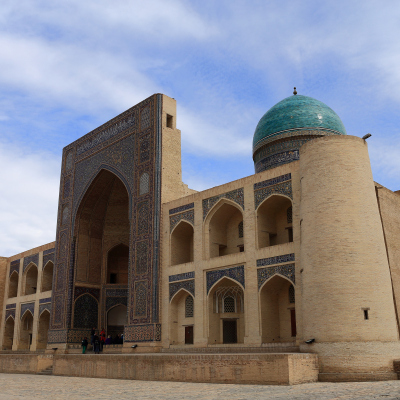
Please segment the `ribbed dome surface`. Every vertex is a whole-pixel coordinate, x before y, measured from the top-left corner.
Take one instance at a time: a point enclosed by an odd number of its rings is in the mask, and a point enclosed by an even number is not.
[[[280,132],[291,130],[308,129],[316,130],[329,131],[335,134],[346,134],[345,128],[339,116],[329,107],[323,103],[311,97],[299,95],[293,95],[281,101],[268,110],[260,120],[255,131],[253,141],[253,153],[256,149],[257,145],[261,144],[264,139],[276,136],[278,140]]]

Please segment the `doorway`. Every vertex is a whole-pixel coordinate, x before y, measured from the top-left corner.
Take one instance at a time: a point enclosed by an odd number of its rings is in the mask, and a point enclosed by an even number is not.
[[[228,344],[237,343],[237,321],[235,320],[223,320],[223,342],[224,344]]]
[[[185,344],[193,344],[193,326],[186,326],[185,329]]]

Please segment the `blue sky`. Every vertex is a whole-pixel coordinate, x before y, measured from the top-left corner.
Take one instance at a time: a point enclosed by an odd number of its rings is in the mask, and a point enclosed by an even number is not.
[[[118,1],[53,1],[3,0],[0,11],[0,255],[7,256],[54,240],[55,235],[61,153],[64,146],[154,93],[161,92],[175,98],[178,104],[177,126],[182,132],[183,179],[190,187],[200,190],[254,174],[251,152],[252,137],[258,121],[269,108],[292,93],[294,85],[300,94],[317,98],[333,108],[341,118],[349,134],[359,136],[369,132],[373,135],[368,141],[374,179],[392,190],[400,190],[400,3],[396,1],[249,1],[180,1],[176,0]]]

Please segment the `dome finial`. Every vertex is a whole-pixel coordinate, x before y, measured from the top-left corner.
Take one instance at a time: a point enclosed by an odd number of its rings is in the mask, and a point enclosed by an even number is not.
[[[297,95],[296,87],[294,87],[293,95]]]

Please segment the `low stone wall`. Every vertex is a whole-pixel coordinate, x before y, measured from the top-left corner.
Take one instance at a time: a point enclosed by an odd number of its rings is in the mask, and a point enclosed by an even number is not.
[[[53,375],[107,378],[160,381],[203,382],[220,383],[289,385],[310,382],[316,382],[318,378],[318,359],[316,354],[228,354],[221,355],[209,354],[174,355],[157,353],[157,354],[120,355],[108,354],[96,355],[92,354],[80,355],[67,354],[54,356]]]
[[[0,354],[0,373],[36,373],[42,371],[47,368],[53,365],[53,355],[23,354]]]

